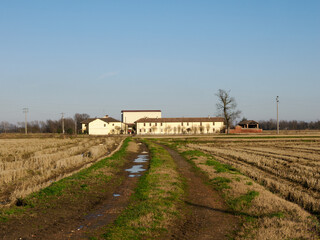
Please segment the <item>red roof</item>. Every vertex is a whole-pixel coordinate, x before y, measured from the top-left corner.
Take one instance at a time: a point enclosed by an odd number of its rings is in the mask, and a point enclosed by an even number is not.
[[[161,112],[161,110],[123,110],[120,112]]]

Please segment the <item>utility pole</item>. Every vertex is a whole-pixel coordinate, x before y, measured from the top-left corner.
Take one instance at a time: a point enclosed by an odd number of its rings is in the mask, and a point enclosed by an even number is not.
[[[61,113],[62,117],[61,116],[62,126],[62,133],[64,134],[65,133],[64,126],[64,113]]]
[[[3,122],[3,129],[6,134],[6,124],[7,123]]]
[[[277,134],[279,134],[279,105],[278,107],[279,103],[279,96],[276,97],[277,107]]]
[[[27,118],[28,108],[23,108],[23,113],[25,113],[25,134],[27,134]]]

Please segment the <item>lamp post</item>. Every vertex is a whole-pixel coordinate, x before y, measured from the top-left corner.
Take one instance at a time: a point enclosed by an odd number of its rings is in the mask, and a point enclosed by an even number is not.
[[[276,97],[277,107],[277,134],[279,134],[279,105],[278,107],[279,103],[279,96]]]

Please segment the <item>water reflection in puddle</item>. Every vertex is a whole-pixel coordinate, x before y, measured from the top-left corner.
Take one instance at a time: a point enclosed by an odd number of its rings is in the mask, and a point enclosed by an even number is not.
[[[141,163],[149,161],[148,160],[148,155],[138,155],[138,157],[133,161],[136,163]]]
[[[144,171],[145,171],[147,170],[143,168],[143,165],[135,165],[133,166],[129,169],[124,170],[127,171],[131,173],[138,173]]]

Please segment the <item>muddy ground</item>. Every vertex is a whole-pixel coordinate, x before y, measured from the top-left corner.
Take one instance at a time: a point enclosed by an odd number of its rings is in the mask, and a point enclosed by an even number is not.
[[[148,167],[148,162],[143,162],[133,163],[140,153],[148,155],[148,151],[145,145],[131,142],[129,146],[125,164],[107,184],[104,192],[91,192],[82,198],[81,202],[73,202],[68,196],[58,197],[55,201],[50,204],[50,208],[35,207],[21,217],[12,218],[7,222],[0,225],[0,239],[20,239],[88,239],[93,236],[100,238],[102,232],[101,227],[112,223],[127,205],[139,178],[143,173],[134,174],[124,171],[134,165],[141,164],[146,170]],[[169,231],[165,239],[228,239],[239,226],[239,219],[235,216],[229,213],[222,197],[209,186],[204,183],[204,177],[199,172],[195,172],[189,163],[176,152],[166,147],[178,166],[179,172],[186,182],[186,187],[187,193],[184,197],[181,207],[182,216]]]
[[[235,216],[230,212],[229,213],[228,208],[220,194],[204,183],[206,177],[199,172],[196,172],[188,162],[175,151],[167,147],[165,147],[176,162],[179,172],[184,179],[185,177],[187,192],[183,200],[185,204],[182,206],[184,215],[171,230],[169,237],[171,239],[197,239],[201,240],[210,239],[229,239],[234,235],[234,231],[239,228],[239,218]]]
[[[126,163],[106,185],[104,191],[91,192],[82,197],[82,201],[74,202],[67,196],[57,197],[56,201],[50,202],[50,208],[34,207],[20,217],[18,216],[9,220],[9,221],[0,225],[0,239],[8,240],[17,239],[88,239],[88,236],[99,234],[98,229],[102,226],[112,222],[119,214],[128,203],[130,195],[132,194],[139,177],[129,177],[130,173],[124,170],[132,167],[134,161],[140,153],[147,150],[144,145],[130,142],[128,149],[128,153],[126,157]],[[147,170],[148,162],[138,163],[144,165]],[[78,193],[83,195],[83,192]]]

